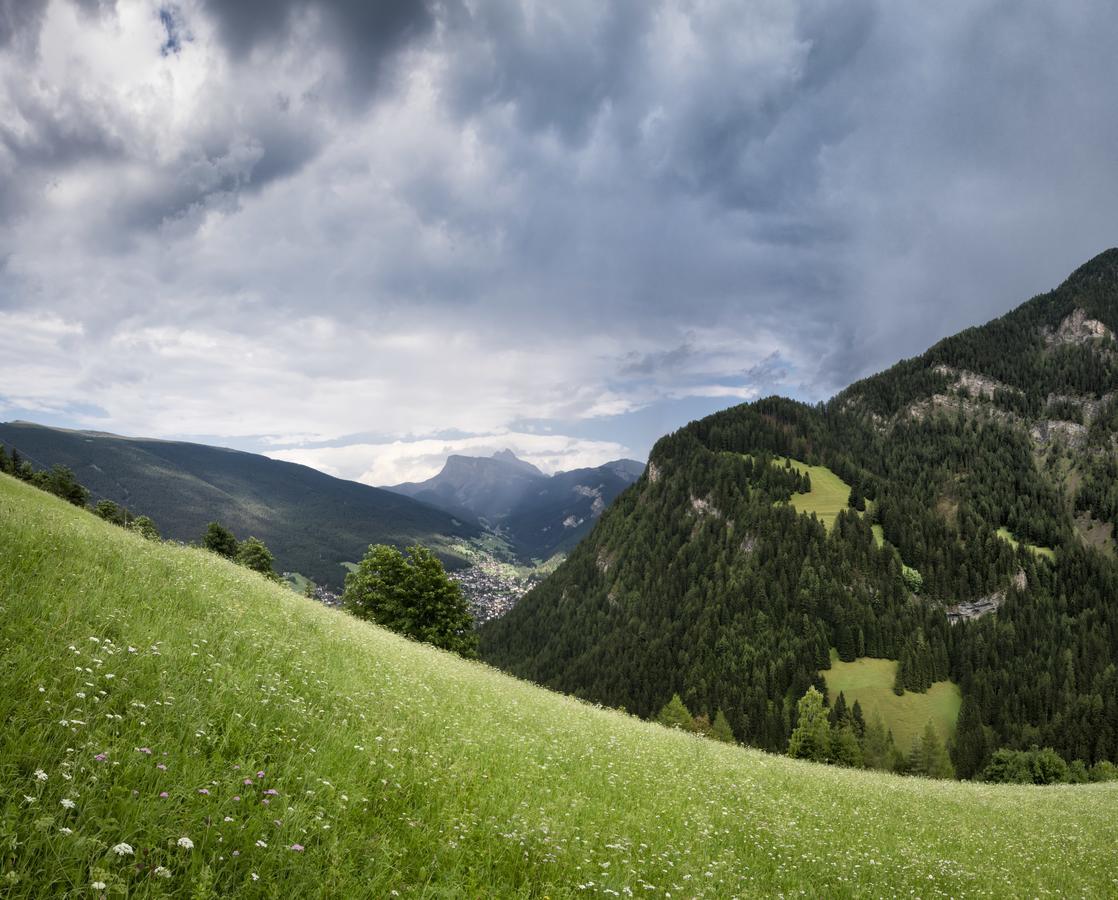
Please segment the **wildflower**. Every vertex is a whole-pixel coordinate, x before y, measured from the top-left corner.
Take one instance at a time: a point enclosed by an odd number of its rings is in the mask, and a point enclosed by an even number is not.
[[[152,755],[152,750],[147,747],[138,747],[140,748],[135,748],[137,752],[143,753],[147,755]]]
[[[131,845],[122,842],[112,847],[112,852],[116,853],[119,856],[133,855],[134,851]]]
[[[193,849],[194,845],[191,839],[185,836],[178,838],[177,845],[185,849],[189,850]]]
[[[269,805],[270,801],[268,798],[265,798],[260,802],[264,805]]]
[[[159,795],[160,799],[165,799],[169,797],[169,793],[165,791],[161,791]]]
[[[200,788],[202,789],[198,789],[198,793],[202,795],[208,795],[210,794],[209,790],[205,788]]]
[[[107,755],[104,751],[95,755],[94,760],[101,762],[107,760]]]
[[[267,843],[262,840],[258,840],[254,844],[259,848],[267,848]]]
[[[225,822],[232,822],[233,818],[230,816],[225,816],[223,820]]]
[[[265,777],[265,772],[263,771],[258,771],[256,774],[256,778],[261,779]]]
[[[236,802],[239,802],[241,798],[239,795],[234,795],[236,796],[233,796],[232,800]]]
[[[248,778],[244,779],[243,784],[247,786],[251,786],[253,783],[252,779]]]
[[[257,881],[259,880],[259,876],[256,872],[251,872],[251,877],[253,881]]]
[[[305,848],[302,844],[295,843],[291,845],[290,850],[297,852],[303,852]]]
[[[235,849],[232,853],[233,858],[234,857],[239,857],[240,855],[240,851]]]
[[[167,868],[163,866],[157,866],[154,870],[154,875],[161,878],[168,879],[171,877],[171,871]]]
[[[101,891],[106,889],[106,883],[101,881],[96,881],[91,883],[91,887],[95,890]]]
[[[64,827],[59,828],[59,832],[65,835],[70,835],[73,833],[71,828]]]
[[[162,762],[157,764],[156,768],[162,771],[166,771],[167,770],[167,766],[163,763]]]
[[[36,798],[32,796],[28,795],[24,795],[24,800],[29,804],[33,804],[36,802]]]
[[[71,810],[76,808],[76,803],[72,799],[64,798],[60,801],[60,805],[66,809]]]
[[[41,769],[37,769],[34,773],[34,778],[40,782],[44,782],[48,780],[48,776],[46,772]]]
[[[268,796],[277,796],[279,792],[275,789],[266,789],[263,793]]]

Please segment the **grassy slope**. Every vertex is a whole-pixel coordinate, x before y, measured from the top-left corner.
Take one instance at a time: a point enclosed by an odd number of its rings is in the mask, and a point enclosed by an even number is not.
[[[846,483],[827,467],[809,465],[798,460],[790,460],[792,468],[801,473],[807,473],[811,480],[811,492],[792,494],[791,504],[799,513],[814,514],[818,517],[828,531],[832,528],[839,512],[847,508],[851,490],[850,485]],[[783,466],[786,458],[776,457],[773,463]]]
[[[1051,561],[1055,561],[1055,552],[1052,548],[1034,545],[1026,543],[1022,545],[1036,555],[1047,559]],[[1015,549],[1023,544],[1004,526],[997,529],[997,536],[1008,543]]]
[[[898,748],[907,753],[913,741],[922,734],[928,720],[932,718],[944,741],[954,736],[961,703],[961,694],[957,685],[949,681],[937,682],[925,693],[908,692],[898,697],[892,690],[898,662],[884,659],[864,658],[848,663],[840,661],[832,649],[832,668],[823,672],[831,702],[843,691],[849,706],[859,700],[866,720],[871,721],[875,711],[879,711],[887,727],[892,729]]]
[[[637,895],[720,896],[804,892],[812,896],[1112,894],[1117,888],[1118,785],[1043,788],[984,786],[883,776],[806,764],[711,742],[587,706],[404,640],[325,608],[197,550],[145,542],[0,475],[0,883],[10,897],[89,896],[91,880],[127,883],[131,897],[189,892],[208,865],[222,895],[380,897],[395,889],[408,896],[558,896],[630,889]],[[109,849],[120,841],[133,845],[137,856],[117,858]],[[149,875],[156,864],[172,870],[168,881]],[[194,841],[190,851],[175,845],[181,835]]]

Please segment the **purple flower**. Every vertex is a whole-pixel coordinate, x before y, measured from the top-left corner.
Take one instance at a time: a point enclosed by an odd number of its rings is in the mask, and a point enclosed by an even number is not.
[[[156,768],[160,770],[165,771],[167,770],[167,766],[163,763],[158,763],[160,764],[157,764]]]
[[[107,755],[104,751],[95,755],[94,759],[99,762],[107,760]]]
[[[202,795],[208,795],[210,794],[209,790],[205,788],[200,788],[202,789],[198,789],[198,793]]]
[[[151,755],[153,751],[147,747],[141,747],[135,749],[139,752],[149,755]]]
[[[292,851],[301,852],[305,849],[303,845],[297,843],[293,843],[290,848]]]
[[[169,796],[168,792],[164,791],[159,793],[159,797],[165,799],[169,797]]]
[[[233,796],[232,800],[234,801],[238,801],[239,802],[241,798],[239,795],[235,795],[237,796]]]
[[[277,796],[279,792],[275,789],[266,789],[263,793],[268,796]]]
[[[271,801],[267,798],[263,798],[261,802],[264,805],[268,805]]]
[[[258,771],[256,774],[256,778],[261,779],[265,777],[265,772],[263,771]]]
[[[253,785],[253,780],[249,778],[245,778],[243,782],[244,785],[249,786]]]

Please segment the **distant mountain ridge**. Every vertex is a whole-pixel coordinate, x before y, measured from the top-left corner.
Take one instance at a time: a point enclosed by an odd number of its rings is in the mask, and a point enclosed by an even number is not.
[[[359,561],[370,543],[405,544],[419,542],[434,548],[452,567],[466,562],[449,550],[452,543],[482,535],[473,516],[459,517],[397,493],[333,477],[312,468],[241,451],[191,443],[126,437],[100,432],[63,430],[24,422],[0,423],[0,444],[16,449],[39,467],[66,464],[93,493],[95,499],[109,499],[153,518],[165,537],[185,541],[198,540],[210,520],[220,520],[242,538],[252,535],[264,541],[275,554],[277,569],[300,572],[321,585],[340,588],[346,573],[341,563]]]
[[[609,503],[644,472],[644,464],[633,460],[615,460],[600,466],[547,475],[505,448],[489,457],[450,455],[440,473],[423,482],[398,484],[386,488],[456,515],[476,517],[507,538],[517,552],[526,558],[544,559],[573,547],[590,529]]]

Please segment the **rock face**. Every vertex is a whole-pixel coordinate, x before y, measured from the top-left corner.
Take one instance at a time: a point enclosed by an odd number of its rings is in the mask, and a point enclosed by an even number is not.
[[[1074,422],[1054,420],[1042,420],[1035,423],[1030,427],[1029,434],[1035,444],[1040,448],[1046,447],[1055,440],[1061,440],[1069,449],[1080,449],[1086,444],[1088,429],[1083,425]]]
[[[971,398],[993,399],[997,391],[1010,392],[1020,394],[1020,390],[989,377],[976,373],[964,370],[957,370],[945,365],[938,365],[932,370],[938,374],[949,376],[955,379],[952,387],[957,390],[964,390]]]
[[[1113,335],[1107,327],[1100,321],[1090,318],[1084,310],[1076,309],[1067,316],[1054,331],[1049,331],[1045,337],[1047,346],[1054,346],[1064,344],[1081,345],[1102,339],[1113,339]]]

